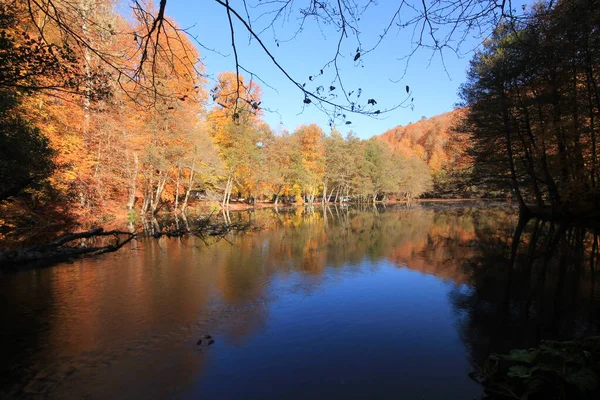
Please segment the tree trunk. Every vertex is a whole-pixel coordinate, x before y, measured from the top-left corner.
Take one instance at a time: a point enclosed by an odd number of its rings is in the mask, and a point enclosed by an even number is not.
[[[326,204],[327,203],[329,203],[329,200],[333,195],[335,188],[336,187],[333,187],[330,192],[327,196]]]
[[[179,167],[177,167],[177,172],[176,187],[175,198],[174,211],[176,214],[178,210],[179,198],[179,190],[180,182],[181,168]]]
[[[516,196],[522,209],[528,209],[521,193],[517,177],[513,154],[512,145],[510,122],[508,111],[508,107],[506,103],[506,95],[503,83],[500,87],[500,94],[503,117],[504,130],[507,154],[511,176],[511,182]]]
[[[279,185],[278,188],[275,199],[274,204],[277,205],[278,203],[278,202],[283,185]]]
[[[82,126],[84,143],[88,144],[91,118],[91,112],[90,108],[91,104],[91,89],[88,81],[86,78],[84,86],[83,105],[84,118]],[[90,6],[89,2],[85,0],[80,0],[80,7],[83,23],[81,27],[82,29],[82,35],[85,41],[93,47],[92,39],[89,34],[87,23],[90,19]],[[85,62],[83,63],[85,76],[87,78],[91,76],[91,70],[90,68],[92,59],[90,50],[88,46],[83,46],[84,58]]]
[[[523,149],[525,153],[525,159],[527,162],[526,169],[532,180],[532,183],[537,204],[541,207],[543,206],[543,199],[541,191],[538,184],[539,179],[536,174],[535,163],[537,148],[535,138],[532,131],[529,113],[527,104],[525,104],[522,97],[518,86],[514,86],[525,120],[524,122],[528,140],[518,131],[518,136],[523,146]]]
[[[222,207],[224,210],[227,205],[228,207],[230,193],[230,189],[232,182],[232,178],[230,174],[228,177],[228,179],[223,196]]]
[[[167,171],[160,171],[158,179],[157,186],[154,198],[151,208],[152,214],[155,214],[157,211],[161,201],[161,197],[168,178],[168,174]]]
[[[592,149],[592,170],[591,172],[592,186],[596,188],[598,184],[597,175],[598,168],[597,165],[597,157],[595,125],[593,95],[596,94],[597,105],[600,105],[600,102],[597,95],[597,89],[593,74],[593,65],[588,44],[589,38],[586,38],[586,83],[588,106],[588,117],[590,120],[590,130]]]
[[[133,173],[130,173],[129,196],[127,204],[127,210],[133,210],[135,203],[135,196],[138,176],[139,164],[138,154],[134,152],[134,168]]]
[[[551,203],[560,204],[560,195],[555,181],[549,169],[547,159],[547,150],[546,141],[544,135],[546,130],[544,120],[541,101],[537,92],[532,86],[532,92],[536,100],[538,117],[539,123],[542,128],[541,143],[541,154],[540,159],[542,170],[549,195]]]
[[[188,182],[188,186],[182,207],[181,211],[184,213],[187,207],[192,188],[193,188],[194,174],[195,163],[195,159],[194,157],[192,164],[192,166],[190,170],[190,176]]]
[[[145,189],[144,199],[143,202],[141,212],[145,214],[149,210],[152,197],[153,179],[153,172],[154,172],[152,168],[148,168],[149,174],[149,176],[146,182],[147,187]]]
[[[561,178],[562,188],[568,182],[569,178],[567,148],[564,131],[561,124],[562,116],[562,108],[560,105],[560,95],[556,76],[556,72],[554,69],[551,76],[552,96],[552,100],[551,100],[553,108],[552,114],[553,118],[553,128],[557,140],[558,154],[560,162]],[[561,206],[557,204],[556,206]]]
[[[228,207],[230,203],[231,196],[233,188],[233,176],[231,176],[231,180],[229,186],[228,192],[226,200],[226,207]],[[238,195],[239,197],[239,192]]]

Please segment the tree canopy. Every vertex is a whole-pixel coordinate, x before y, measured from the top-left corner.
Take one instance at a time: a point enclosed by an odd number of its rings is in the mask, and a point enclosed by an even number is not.
[[[471,134],[476,174],[491,185],[510,186],[524,209],[527,203],[533,202],[539,207],[549,207],[556,212],[581,211],[598,206],[598,172],[597,143],[599,102],[598,81],[600,77],[600,48],[598,2],[591,0],[564,0],[558,2],[538,3],[519,24],[503,24],[473,59],[467,81],[462,87],[461,94],[468,112],[462,128]]]

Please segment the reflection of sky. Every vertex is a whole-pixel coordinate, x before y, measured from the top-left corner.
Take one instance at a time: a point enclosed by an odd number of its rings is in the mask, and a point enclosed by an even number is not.
[[[470,398],[479,394],[479,388],[467,377],[470,367],[455,326],[455,318],[447,296],[453,286],[432,276],[405,269],[399,269],[387,262],[366,263],[346,269],[325,269],[318,287],[310,287],[313,276],[301,272],[286,276],[274,276],[269,289],[274,300],[269,305],[269,317],[263,331],[241,347],[222,343],[217,345],[218,356],[192,391],[186,394],[191,398],[201,395],[211,398],[256,398],[273,397],[298,398],[364,395],[383,396],[397,395],[403,398]]]
[[[292,213],[279,216],[288,226],[239,236],[205,247],[199,238],[144,240],[120,252],[45,269],[24,271],[0,279],[0,293],[3,297],[0,318],[14,323],[0,327],[0,353],[9,355],[0,364],[0,381],[19,386],[45,385],[51,398],[165,397],[170,394],[193,398],[283,397],[283,392],[302,398],[311,396],[396,395],[408,398],[468,398],[478,394],[479,388],[467,378],[469,358],[460,341],[449,293],[468,277],[460,267],[473,253],[458,244],[471,240],[473,217],[440,211],[415,209],[374,214],[370,212],[334,213],[326,230],[319,214]],[[213,335],[217,343],[200,351],[194,343],[206,332]],[[488,220],[498,226],[498,211],[486,211],[477,221]]]
[[[361,397],[414,399],[475,398],[480,390],[466,375],[492,352],[535,346],[540,339],[577,334],[585,329],[597,335],[598,283],[575,264],[570,262],[562,284],[555,264],[550,264],[547,275],[539,275],[540,268],[506,269],[507,240],[511,239],[514,213],[498,208],[467,209],[451,206],[375,213],[367,212],[335,213],[326,226],[318,214],[287,213],[279,215],[283,228],[273,227],[205,247],[199,238],[145,240],[119,252],[44,269],[27,270],[4,275],[0,281],[0,320],[11,322],[0,325],[0,398],[24,388],[40,391],[49,398],[301,398],[342,398]],[[198,349],[196,340],[209,332],[215,339],[215,345]],[[267,226],[268,210],[258,220]],[[505,307],[508,292],[511,307]]]

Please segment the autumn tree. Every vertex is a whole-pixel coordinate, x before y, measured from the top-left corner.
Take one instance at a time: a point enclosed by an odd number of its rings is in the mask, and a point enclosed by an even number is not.
[[[39,92],[58,94],[81,94],[85,92],[92,98],[100,98],[108,94],[107,77],[105,70],[101,67],[93,68],[83,72],[80,64],[81,58],[72,42],[60,34],[60,29],[50,21],[44,22],[44,29],[37,29],[32,19],[37,18],[43,21],[43,13],[40,14],[36,8],[28,8],[25,2],[17,0],[10,0],[0,4],[0,57],[3,61],[0,67],[0,88],[14,91],[34,93]]]
[[[271,135],[264,143],[264,148],[266,152],[266,162],[264,168],[264,173],[272,194],[274,194],[274,203],[278,204],[281,194],[291,194],[294,185],[302,181],[303,175],[303,171],[302,157],[300,149],[300,144],[296,137],[285,132],[280,135]]]
[[[354,152],[356,145],[359,141],[351,131],[345,139],[338,130],[334,127],[329,135],[325,138],[325,146],[326,158],[323,189],[324,199],[342,200],[340,194],[348,193],[353,175],[356,173],[356,165],[353,161],[355,156]]]
[[[177,182],[181,182],[182,191],[184,195],[182,199],[181,211],[185,213],[192,191],[212,190],[217,187],[219,179],[223,174],[223,167],[217,149],[206,131],[197,129],[187,133],[191,145],[177,165],[178,169],[178,178]],[[177,205],[179,198],[179,185],[177,185],[175,203],[175,210],[177,210]]]
[[[17,109],[19,105],[15,97],[0,89],[0,203],[10,197],[18,196],[24,189],[40,184],[47,179],[55,168],[54,153],[47,140],[36,127],[32,126]]]
[[[409,201],[420,196],[425,193],[430,192],[433,188],[433,180],[428,167],[426,163],[422,160],[415,156],[407,157],[398,155],[394,158],[395,180],[396,189],[395,192],[398,193],[399,197],[404,198]]]
[[[97,99],[106,97],[110,90],[107,84],[107,77],[101,68],[95,68],[85,72],[80,68],[81,58],[70,42],[61,36],[51,22],[43,32],[34,29],[31,20],[33,11],[20,1],[12,1],[0,4],[0,58],[2,62],[0,66],[0,96],[2,96],[3,131],[2,138],[7,146],[6,163],[15,162],[26,153],[37,148],[41,169],[46,168],[51,164],[63,166],[65,161],[49,147],[57,148],[57,142],[47,138],[49,131],[44,129],[43,120],[47,113],[48,99],[43,94],[53,94],[53,103],[60,103],[86,92],[90,98]],[[23,187],[25,181],[17,179],[21,182],[10,191],[17,195],[16,187]],[[19,169],[31,169],[32,165],[25,162]],[[60,159],[49,159],[51,154],[57,155]],[[2,180],[8,183],[12,180],[8,177]],[[32,182],[37,180],[32,176],[28,180]],[[32,174],[40,176],[41,170]],[[15,170],[15,178],[21,175]],[[41,175],[48,175],[48,170]],[[11,156],[16,158],[10,162]]]
[[[362,167],[363,184],[360,190],[361,195],[367,199],[371,199],[374,204],[378,196],[392,192],[396,189],[394,178],[396,172],[393,167],[391,150],[387,146],[376,139],[372,139],[365,142],[363,146],[363,162],[360,164]]]
[[[178,205],[182,180],[182,170],[188,170],[187,174],[192,176],[192,182],[188,184],[188,188],[194,184],[192,171],[203,162],[199,157],[198,145],[210,145],[207,141],[194,137],[203,134],[197,131],[199,125],[198,116],[202,108],[202,91],[196,90],[187,98],[176,100],[160,105],[156,105],[151,112],[144,128],[150,134],[149,141],[144,149],[144,201],[142,205],[142,211],[156,212],[163,199]],[[170,81],[167,70],[163,77],[165,86],[170,84],[175,85],[183,84],[180,80]],[[190,87],[197,86],[198,81],[191,81],[184,83]],[[211,151],[209,147],[207,154]]]
[[[294,133],[300,145],[300,150],[302,159],[302,163],[305,173],[303,178],[304,192],[309,203],[313,202],[316,194],[323,181],[326,160],[325,159],[324,134],[321,128],[315,124],[300,126]]]
[[[258,162],[261,142],[264,131],[260,121],[261,113],[259,106],[261,99],[261,87],[253,81],[246,82],[242,77],[230,72],[219,74],[218,82],[211,90],[211,94],[214,104],[207,116],[207,121],[211,137],[218,148],[226,170],[226,183],[223,193],[222,206],[227,207],[233,191],[237,185],[238,190],[247,192],[256,191],[256,178],[252,175],[257,172],[256,166]],[[242,92],[243,96],[238,96],[238,89]]]
[[[502,26],[473,59],[467,81],[461,92],[465,104],[469,107],[464,127],[473,135],[477,174],[493,182],[510,186],[523,210],[528,210],[531,200],[540,208],[550,208],[553,213],[583,212],[598,205],[597,133],[598,129],[598,82],[600,70],[600,58],[599,47],[597,2],[586,0],[567,0],[554,3],[541,3],[532,9],[521,23]]]

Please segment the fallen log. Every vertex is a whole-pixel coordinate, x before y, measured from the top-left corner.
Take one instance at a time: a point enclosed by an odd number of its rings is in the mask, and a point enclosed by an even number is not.
[[[211,223],[212,212],[208,217],[199,219],[196,224],[191,224],[191,226],[187,223],[181,227],[180,226],[162,229],[157,225],[152,225],[152,229],[148,229],[146,232],[147,235],[158,239],[164,236],[171,238],[176,237],[182,237],[190,235],[199,236],[215,236],[223,238],[231,232],[244,232],[260,230],[260,227],[251,222],[221,223],[217,222]]]
[[[136,237],[135,233],[114,230],[110,231],[105,231],[101,228],[96,228],[88,231],[68,234],[63,236],[52,242],[42,245],[27,248],[3,251],[0,252],[0,266],[5,267],[42,261],[51,263],[66,260],[85,255],[97,255],[116,251],[132,240]],[[91,239],[112,236],[116,239],[114,243],[101,245],[86,245],[82,243],[72,246],[67,244],[71,242],[83,239]]]
[[[113,234],[110,232],[103,232],[103,228],[96,228],[91,230],[83,232],[77,233],[66,234],[48,245],[51,246],[57,247],[62,245],[70,241],[85,238],[91,238],[91,237],[109,234]]]

